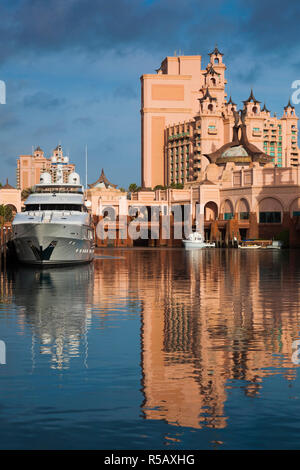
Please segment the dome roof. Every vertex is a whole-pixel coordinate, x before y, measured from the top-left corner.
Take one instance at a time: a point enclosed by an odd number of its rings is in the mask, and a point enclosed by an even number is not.
[[[230,147],[232,148],[227,149],[222,153],[221,158],[232,157],[244,157],[249,156],[249,155],[246,150],[242,145],[237,145],[239,146]]]

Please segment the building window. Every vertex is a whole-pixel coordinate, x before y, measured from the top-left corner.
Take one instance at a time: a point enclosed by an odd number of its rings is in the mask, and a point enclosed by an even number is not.
[[[249,218],[249,212],[240,212],[239,215],[240,220],[248,220]]]
[[[224,213],[224,220],[229,220],[233,219],[234,215],[233,213]]]
[[[259,223],[281,223],[281,212],[260,212],[259,215]]]
[[[300,211],[294,211],[293,214],[293,216],[295,216],[299,217],[300,215]]]

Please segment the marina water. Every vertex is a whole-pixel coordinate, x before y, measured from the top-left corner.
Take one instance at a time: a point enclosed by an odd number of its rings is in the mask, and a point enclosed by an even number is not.
[[[0,365],[0,449],[232,449],[297,448],[299,444],[300,420],[300,393],[299,368],[293,342],[299,339],[300,321],[300,259],[297,250],[234,250],[210,249],[186,251],[179,249],[141,249],[99,250],[95,263],[78,267],[41,269],[18,266],[1,272],[0,297],[0,339],[6,347],[6,362]]]

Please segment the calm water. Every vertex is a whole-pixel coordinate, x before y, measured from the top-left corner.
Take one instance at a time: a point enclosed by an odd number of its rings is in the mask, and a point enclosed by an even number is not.
[[[222,449],[299,448],[300,418],[300,383],[298,366],[292,363],[292,342],[300,337],[300,251],[281,251],[203,250],[197,251],[136,249],[132,250],[102,250],[92,266],[43,270],[23,268],[2,275],[0,287],[0,339],[7,343],[7,365],[0,365],[0,448],[39,448],[140,449]]]

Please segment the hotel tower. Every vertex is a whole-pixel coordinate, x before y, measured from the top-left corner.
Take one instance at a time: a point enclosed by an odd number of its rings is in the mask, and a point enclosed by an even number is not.
[[[159,185],[183,184],[200,180],[202,173],[209,162],[206,156],[232,140],[234,121],[234,114],[238,107],[231,97],[227,100],[225,72],[226,67],[223,61],[223,54],[216,48],[209,55],[209,62],[204,70],[201,65],[201,55],[166,57],[154,74],[146,74],[141,76],[141,127],[142,187],[152,188]],[[258,101],[251,90],[249,97],[243,103],[248,141],[270,156],[277,167],[297,166],[299,162],[299,150],[297,141],[298,131],[297,124],[298,118],[290,101],[284,108],[282,117],[272,116],[266,105]]]

